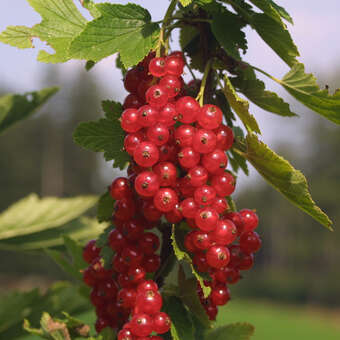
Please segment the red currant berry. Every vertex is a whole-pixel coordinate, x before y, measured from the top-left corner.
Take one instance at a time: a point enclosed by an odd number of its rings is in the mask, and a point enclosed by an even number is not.
[[[210,104],[205,104],[200,110],[197,116],[197,120],[200,125],[201,126],[209,130],[218,128],[219,126],[222,122],[222,117],[223,115],[221,110],[217,106]]]
[[[235,225],[237,229],[239,235],[243,232],[244,226],[244,222],[243,218],[239,213],[235,212],[230,212],[226,214],[225,213],[224,218],[231,220]]]
[[[96,288],[93,288],[90,294],[90,300],[93,305],[102,309],[104,308],[105,304],[105,298],[99,290],[95,287]]]
[[[143,214],[147,221],[154,222],[158,221],[161,217],[162,216],[162,212],[157,209],[153,202],[154,201],[146,201],[143,205]]]
[[[135,212],[135,204],[133,200],[129,198],[130,199],[122,199],[115,202],[114,209],[114,217],[122,221],[127,221],[131,219],[134,216]]]
[[[144,103],[137,95],[133,94],[129,94],[125,99],[123,104],[123,108],[126,109],[137,109],[143,105]]]
[[[211,184],[214,189],[215,189],[218,196],[222,197],[229,196],[234,192],[235,188],[235,179],[233,175],[228,172],[223,173],[225,174],[219,175],[214,175],[211,180]]]
[[[216,227],[210,234],[212,240],[218,245],[224,246],[229,244],[233,242],[236,239],[237,235],[237,230],[235,225],[234,225],[232,221],[225,219],[227,220],[219,220],[216,225]]]
[[[216,197],[211,205],[211,207],[215,209],[219,214],[223,214],[227,211],[229,210],[229,206],[227,200],[225,198],[217,197]]]
[[[149,140],[158,146],[160,146],[167,143],[170,135],[168,127],[161,123],[156,123],[156,124],[152,126],[147,129],[147,136]]]
[[[136,177],[135,182],[135,189],[138,194],[145,197],[153,197],[158,190],[160,185],[160,182],[158,176],[153,172],[149,171],[146,171],[142,172]]]
[[[159,84],[165,88],[168,94],[169,98],[173,98],[177,96],[180,92],[182,84],[179,78],[175,76],[171,75],[167,75],[161,79],[159,83]]]
[[[216,135],[217,139],[216,147],[220,149],[225,151],[230,149],[232,146],[234,139],[234,137],[233,130],[229,127],[222,124],[216,129],[214,131]]]
[[[220,246],[213,246],[208,249],[206,256],[207,264],[211,267],[219,269],[220,268],[225,267],[228,263],[230,259],[230,254],[228,248]]]
[[[262,243],[262,242],[259,236],[256,232],[250,231],[248,232],[244,232],[240,237],[240,242],[239,240],[241,250],[246,253],[248,254],[257,252],[261,247]]]
[[[168,101],[169,98],[166,90],[163,86],[157,85],[153,85],[147,90],[145,95],[146,97],[146,101],[151,105],[157,107],[161,107],[165,105]]]
[[[127,134],[124,139],[124,148],[129,154],[129,155],[133,156],[134,151],[137,145],[138,145],[145,140],[145,138],[144,134],[139,131],[138,132],[132,133]]]
[[[165,63],[165,59],[161,57],[151,59],[149,65],[149,73],[155,77],[162,77],[166,74]]]
[[[141,80],[139,84],[138,85],[137,90],[137,94],[139,98],[141,98],[145,103],[146,98],[145,96],[146,92],[150,86],[151,86],[153,81],[153,77],[152,76],[149,78]]]
[[[144,225],[140,219],[131,219],[125,223],[121,229],[122,234],[127,240],[131,242],[136,241],[143,235],[144,231]]]
[[[159,152],[159,161],[161,162],[165,161],[176,162],[177,160],[177,149],[175,145],[172,145],[168,143],[161,146],[160,145]]]
[[[161,310],[163,301],[161,295],[153,290],[148,290],[138,294],[136,300],[136,307],[138,311],[138,313],[145,313],[149,315],[152,315],[157,313]]]
[[[118,290],[118,286],[115,280],[111,278],[112,279],[108,279],[99,283],[98,288],[103,294],[104,297],[105,295],[105,298],[114,298],[117,296]]]
[[[141,337],[150,335],[153,329],[153,321],[151,317],[149,315],[140,313],[133,316],[130,322],[131,328],[131,333],[136,336]],[[124,340],[124,338],[121,339]]]
[[[176,167],[170,162],[161,162],[157,164],[156,164],[153,169],[155,173],[158,177],[160,181],[160,186],[172,186],[176,183],[177,173]]]
[[[242,217],[244,222],[244,225],[243,232],[252,231],[257,228],[259,220],[257,214],[252,210],[248,209],[244,209],[239,212],[239,213]]]
[[[133,156],[137,164],[143,167],[152,167],[158,161],[159,157],[159,151],[157,147],[154,143],[148,142],[142,142],[142,143],[138,145],[135,149]]]
[[[208,233],[201,231],[194,231],[192,238],[192,241],[194,245],[197,249],[204,250],[209,249],[212,244],[210,236]]]
[[[95,325],[96,332],[99,333],[105,328],[109,326],[109,321],[105,318],[100,317],[100,318],[97,319]]]
[[[117,339],[120,340],[135,340],[133,335],[130,329],[126,328],[123,329],[119,331]]]
[[[124,81],[124,86],[127,91],[131,93],[136,93],[138,85],[141,79],[141,75],[137,69],[136,68],[132,68],[126,73]]]
[[[147,273],[152,273],[158,270],[160,266],[161,260],[160,261],[160,256],[156,254],[151,254],[153,255],[149,255],[144,258],[143,265]]]
[[[92,271],[91,267],[89,267],[85,269],[83,273],[83,282],[87,285],[91,287],[93,287],[97,284],[97,280],[95,276],[93,275],[96,274]]]
[[[215,133],[210,130],[200,129],[198,129],[193,138],[193,146],[194,150],[198,152],[203,154],[212,152],[216,147],[216,137]]]
[[[183,123],[189,124],[195,122],[196,118],[197,115],[200,109],[199,103],[193,98],[188,96],[184,96],[177,100],[176,105],[176,110],[178,113],[178,120]]]
[[[254,264],[254,256],[253,254],[249,254],[241,253],[240,262],[238,266],[238,269],[241,270],[248,270],[252,268]]]
[[[123,250],[121,254],[123,262],[127,265],[131,267],[132,266],[136,266],[140,264],[142,262],[143,258],[143,254],[140,250],[133,246],[130,245],[123,249]]]
[[[230,292],[228,288],[224,285],[219,284],[212,289],[210,296],[211,301],[213,305],[222,306],[226,304],[230,299]]]
[[[116,272],[121,273],[127,273],[127,272],[129,268],[128,264],[125,263],[123,257],[118,253],[116,253],[113,259],[113,268]]]
[[[181,150],[178,154],[178,159],[181,166],[185,168],[191,168],[195,166],[199,163],[200,159],[200,154],[191,147],[186,147],[182,149]]]
[[[187,234],[184,240],[184,246],[187,251],[191,253],[193,253],[197,251],[198,250],[195,246],[193,242],[193,236],[195,231],[192,231]]]
[[[206,312],[209,318],[209,320],[213,321],[217,319],[216,318],[218,311],[217,307],[215,305],[209,304],[209,305],[205,307]]]
[[[210,205],[213,203],[216,196],[216,189],[211,186],[207,185],[203,185],[203,186],[197,188],[194,193],[194,197],[197,204],[207,206],[205,205]]]
[[[145,270],[141,265],[136,265],[138,266],[131,267],[128,272],[129,280],[133,286],[135,286],[139,284],[139,283],[143,281],[146,275],[146,271]]]
[[[101,250],[100,248],[96,246],[96,240],[90,240],[85,246],[82,253],[84,261],[88,263],[90,263],[99,256]]]
[[[195,251],[193,259],[193,262],[198,271],[203,273],[204,272],[208,272],[209,268],[209,264],[207,263],[207,259],[205,254],[202,252]]]
[[[183,58],[179,57],[175,55],[170,56],[166,57],[165,62],[165,69],[167,74],[173,75],[178,77],[183,73],[184,63]]]
[[[172,211],[165,213],[165,217],[169,223],[173,223],[173,224],[181,222],[183,218],[183,215],[181,211],[179,203],[178,205],[177,203],[175,207]]]
[[[177,128],[175,132],[175,136],[176,144],[183,148],[184,147],[188,147],[192,145],[193,137],[195,133],[196,129],[192,126],[187,124],[183,124]]]
[[[168,127],[172,126],[176,123],[177,119],[177,112],[174,104],[170,103],[168,103],[159,111],[158,118],[158,122],[163,124]]]
[[[145,233],[144,233],[138,242],[140,249],[145,255],[151,255],[158,250],[160,243],[158,236],[156,234],[149,232]]]
[[[207,171],[206,168],[205,168],[201,166],[196,166],[192,168],[191,168],[188,173],[188,176],[190,180],[190,184],[195,187],[199,187],[205,185],[207,181],[209,176]]]
[[[196,214],[198,206],[193,198],[187,198],[180,203],[180,206],[183,216],[187,218],[194,218]]]
[[[138,111],[135,109],[127,109],[122,113],[121,120],[121,126],[124,131],[131,133],[136,132],[141,129],[141,126],[139,122],[138,115]]]
[[[140,107],[137,112],[138,118],[138,124],[143,127],[149,127],[155,124],[157,120],[157,118],[159,114],[158,110],[156,108],[149,105],[145,105],[141,107]]]
[[[129,181],[127,178],[123,177],[117,177],[112,183],[110,187],[110,193],[113,199],[118,200],[130,197],[132,193]]]
[[[153,331],[159,334],[163,334],[169,331],[171,326],[171,322],[169,316],[165,313],[161,312],[156,314],[153,316]]]
[[[182,51],[174,51],[170,53],[169,56],[175,56],[180,58],[184,60],[184,56]]]
[[[216,227],[219,217],[218,213],[213,208],[209,207],[204,207],[196,212],[195,217],[195,222],[198,228],[202,230],[202,231],[209,232],[213,231]]]
[[[208,171],[213,174],[223,174],[228,162],[228,159],[226,153],[220,149],[216,149],[208,154],[204,154],[202,158],[202,164],[207,170]]]
[[[152,280],[145,280],[138,284],[137,289],[137,294],[142,293],[144,293],[146,291],[153,290],[151,291],[158,292],[158,287],[156,283]]]
[[[158,191],[155,195],[153,200],[154,204],[159,211],[164,212],[168,212],[174,209],[176,205],[178,202],[178,197],[176,193],[173,189],[167,188],[162,188],[158,190]]]

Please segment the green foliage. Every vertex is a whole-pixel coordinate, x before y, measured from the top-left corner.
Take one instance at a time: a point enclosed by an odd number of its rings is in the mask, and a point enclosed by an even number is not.
[[[251,101],[263,109],[276,114],[283,116],[296,116],[296,114],[291,111],[288,103],[287,103],[274,92],[268,91],[265,90],[265,84],[261,80],[257,79],[254,70],[249,66],[246,70],[238,70],[238,76],[230,79],[231,82],[236,89],[241,92]]]
[[[254,334],[255,328],[251,324],[245,323],[233,323],[235,324],[230,324],[226,326],[220,327],[212,331],[206,336],[205,340],[250,340],[253,334]]]
[[[95,121],[80,123],[76,129],[73,136],[75,142],[85,149],[97,152],[104,152],[104,156],[107,161],[114,160],[113,166],[122,169],[124,168],[129,160],[129,156],[126,152],[122,152],[123,149],[124,133],[118,120],[113,121],[108,119],[102,119]]]
[[[123,111],[123,107],[121,103],[109,100],[105,100],[103,101],[102,102],[102,108],[104,112],[107,119],[110,119],[114,121],[120,118],[121,115]]]
[[[53,88],[48,88],[38,91],[26,93],[22,95],[12,94],[5,95],[0,97],[0,134],[4,132],[8,128],[19,121],[29,117],[51,97],[58,91],[58,87],[51,87]]]
[[[131,3],[123,5],[105,3],[96,5],[102,16],[90,22],[89,22],[79,36],[75,38],[71,45],[70,52],[71,57],[77,59],[84,59],[98,61],[119,51],[123,63],[127,68],[136,64],[152,49],[155,48],[159,32],[159,28],[158,24],[152,23],[150,15],[148,11],[142,7]]]
[[[94,206],[97,202],[97,196],[82,196],[71,198],[64,198],[48,197],[40,199],[36,194],[32,194],[12,205],[7,210],[0,214],[0,240],[5,240],[17,236],[21,236],[35,233],[49,229],[56,228],[64,225],[68,222],[80,216],[90,208]]]
[[[28,0],[29,3],[42,18],[42,22],[30,28],[20,26],[9,28],[0,35],[0,41],[21,48],[33,47],[33,45],[28,43],[34,36],[45,42],[55,50],[56,54],[50,54],[43,50],[39,51],[38,61],[49,63],[55,63],[64,62],[70,59],[68,52],[71,42],[82,30],[85,26],[86,21],[77,9],[72,0]]]
[[[97,212],[97,218],[99,222],[108,221],[110,221],[112,217],[114,205],[114,201],[112,197],[109,192],[107,192],[101,196],[98,203]]]
[[[183,244],[180,248],[178,240],[179,242],[180,240],[182,244],[183,243],[184,233],[179,230],[173,224],[172,229],[172,236],[171,234],[172,245],[176,258],[180,261],[185,260],[190,266],[193,274],[197,280],[199,282],[202,289],[205,297],[206,297],[210,294],[211,290],[211,288],[207,286],[205,286],[204,282],[204,278],[196,271],[192,263],[191,257],[182,249],[184,249]]]
[[[246,147],[244,152],[239,151],[271,185],[282,194],[291,202],[299,208],[311,216],[320,223],[332,231],[332,222],[324,212],[313,201],[308,189],[308,185],[306,179],[302,173],[294,168],[289,162],[272,151],[269,147],[259,140],[255,134],[250,133],[246,138]]]
[[[179,0],[181,4],[185,7],[192,3],[192,0]]]
[[[224,78],[224,93],[230,105],[239,117],[245,126],[247,130],[256,132],[257,133],[261,133],[257,122],[254,116],[249,113],[249,103],[245,100],[239,97],[236,92],[232,84],[226,75]]]

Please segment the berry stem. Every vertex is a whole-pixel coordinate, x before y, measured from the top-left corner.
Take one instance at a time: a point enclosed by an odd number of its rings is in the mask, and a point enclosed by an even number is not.
[[[204,94],[207,81],[211,68],[212,64],[212,59],[209,59],[205,67],[204,73],[201,84],[199,92],[196,98],[197,101],[199,102],[200,106],[203,106],[204,102]]]

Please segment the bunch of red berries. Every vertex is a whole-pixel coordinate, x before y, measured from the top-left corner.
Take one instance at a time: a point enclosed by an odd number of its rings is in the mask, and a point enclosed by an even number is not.
[[[108,271],[102,265],[98,250],[92,242],[84,249],[84,258],[91,264],[84,274],[84,281],[92,287],[91,300],[96,307],[98,318],[96,326],[98,332],[105,326],[121,329],[117,340],[162,339],[158,336],[152,336],[152,331],[162,335],[170,329],[170,318],[161,312],[162,298],[154,281],[145,279],[147,273],[154,273],[160,267],[160,256],[155,253],[161,244],[156,234],[146,231],[159,223],[163,217],[170,223],[177,224],[184,220],[192,230],[185,237],[184,246],[192,256],[197,271],[208,273],[211,279],[205,283],[212,288],[210,296],[205,299],[200,286],[197,292],[211,321],[216,318],[217,306],[226,304],[230,297],[227,285],[235,283],[240,279],[240,270],[249,269],[253,264],[253,254],[261,247],[261,240],[254,230],[258,224],[258,216],[251,210],[231,212],[227,198],[235,191],[235,178],[226,168],[228,163],[227,150],[231,148],[234,138],[232,129],[222,123],[223,114],[220,108],[211,104],[200,105],[196,99],[186,95],[182,75],[185,63],[181,52],[175,52],[165,57],[156,57],[152,53],[126,74],[124,86],[130,93],[124,101],[124,111],[121,117],[121,125],[126,134],[123,146],[132,159],[128,169],[128,178],[119,177],[113,181],[109,191],[115,200],[113,219],[115,228],[109,235],[108,243],[115,252],[112,267]]]

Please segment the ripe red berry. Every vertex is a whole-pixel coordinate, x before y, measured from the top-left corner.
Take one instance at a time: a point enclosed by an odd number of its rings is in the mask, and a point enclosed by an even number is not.
[[[248,209],[244,209],[239,212],[239,213],[242,217],[244,222],[244,225],[243,232],[252,231],[257,228],[259,220],[257,214],[252,210]]]
[[[175,136],[176,144],[183,148],[186,147],[192,146],[193,137],[195,133],[196,130],[192,125],[184,124],[180,126],[175,130]]]
[[[145,140],[145,134],[139,131],[138,132],[132,133],[127,134],[124,139],[124,149],[132,156],[137,145],[138,145]]]
[[[209,175],[205,167],[199,166],[195,166],[189,170],[188,175],[190,182],[189,182],[192,186],[197,187],[203,186],[207,182]]]
[[[165,58],[165,69],[167,74],[173,75],[178,77],[183,73],[184,63],[183,58],[179,57],[176,55],[171,55]]]
[[[143,261],[143,266],[148,273],[152,273],[158,270],[161,263],[160,256],[156,254],[152,254],[152,255],[145,256],[145,257]]]
[[[233,284],[237,283],[240,279],[241,277],[238,269],[232,268],[228,266],[223,268],[215,270],[213,276],[215,280],[222,283]]]
[[[115,229],[110,232],[108,237],[109,245],[114,251],[119,252],[127,245],[127,242],[124,236],[119,229]]]
[[[169,316],[165,313],[161,312],[156,314],[153,316],[153,331],[154,331],[159,334],[163,334],[169,331],[171,326],[171,322]]]
[[[147,90],[145,95],[146,99],[147,102],[151,105],[156,107],[160,107],[164,106],[167,102],[169,98],[168,94],[166,90],[163,86],[157,85],[153,85]]]
[[[223,174],[228,162],[228,160],[227,156],[223,150],[219,149],[215,149],[215,150],[209,153],[203,155],[202,160],[202,165],[212,174]]]
[[[121,126],[124,131],[131,133],[136,132],[141,129],[141,126],[139,122],[138,116],[138,112],[136,109],[132,109],[130,108],[131,109],[127,109],[122,113],[121,120]]]
[[[204,250],[209,249],[212,244],[210,236],[208,233],[201,231],[194,231],[193,235],[192,236],[192,241],[194,245],[197,249]]]
[[[244,232],[240,237],[240,247],[242,251],[248,254],[257,252],[261,247],[262,243],[261,239],[257,233],[252,231],[247,231],[249,232]]]
[[[139,337],[148,336],[152,332],[153,328],[153,321],[151,317],[147,314],[138,313],[133,316],[130,322],[131,332],[134,335]],[[121,339],[124,340],[124,338]]]
[[[200,110],[197,116],[197,120],[201,127],[202,127],[209,130],[218,128],[221,123],[222,123],[222,117],[223,115],[221,110],[217,106],[210,104],[205,104]]]
[[[160,186],[172,186],[176,183],[177,171],[176,167],[170,162],[161,162],[157,164],[156,164],[153,169],[155,173],[158,177],[160,182]]]
[[[229,207],[228,203],[226,199],[221,197],[215,197],[215,198],[212,204],[211,203],[211,207],[215,209],[218,213],[223,215],[224,213],[228,211]]]
[[[193,98],[188,96],[184,96],[177,100],[176,105],[176,110],[178,113],[178,120],[183,123],[189,124],[195,122],[196,118],[197,115],[200,109],[199,103]]]
[[[158,161],[159,157],[159,151],[157,147],[154,143],[148,142],[142,142],[142,143],[138,145],[135,149],[133,156],[137,164],[143,167],[152,167]]]
[[[94,287],[97,283],[97,278],[94,276],[95,274],[92,270],[90,266],[83,271],[83,282],[87,285],[91,287]]]
[[[124,86],[127,91],[131,93],[136,93],[138,85],[141,79],[141,75],[139,71],[135,68],[132,68],[126,73],[124,81]]]
[[[131,331],[131,329],[125,328],[121,330],[120,330],[118,334],[117,340],[134,340],[134,337]]]
[[[241,253],[240,262],[238,266],[238,269],[241,270],[248,270],[252,268],[254,264],[254,256],[253,254],[249,254]]]
[[[152,291],[157,292],[158,291],[158,287],[156,283],[152,280],[145,280],[138,284],[137,289],[137,294],[142,293],[149,290],[154,290]]]
[[[208,249],[208,250],[206,254],[207,264],[211,267],[219,269],[220,268],[225,267],[228,263],[230,259],[230,254],[228,248],[221,246],[213,246]]]
[[[109,326],[109,321],[105,318],[101,317],[97,319],[95,325],[96,332],[99,333],[105,328]]]
[[[202,230],[202,231],[209,232],[213,231],[216,227],[219,217],[218,213],[213,208],[209,207],[204,207],[196,212],[195,217],[195,222],[198,228]]]
[[[144,231],[144,225],[140,219],[130,219],[130,220],[126,222],[120,230],[121,230],[122,234],[127,240],[128,241],[133,242],[138,240],[143,235]]]
[[[146,201],[143,205],[143,209],[142,209],[144,216],[147,220],[151,222],[155,222],[159,220],[161,218],[162,214],[162,212],[157,209],[152,200],[150,201]]]
[[[177,149],[175,145],[167,143],[159,147],[159,162],[167,161],[172,162],[176,162],[177,160]]]
[[[212,152],[216,147],[216,136],[214,132],[210,130],[202,129],[198,129],[193,138],[193,146],[194,150],[198,152],[203,154]]]
[[[138,241],[139,246],[141,251],[146,255],[151,255],[158,250],[160,243],[158,236],[156,234],[149,232],[145,233],[144,233],[140,239]]]
[[[244,226],[244,222],[243,218],[239,213],[235,212],[230,212],[226,214],[225,213],[224,217],[232,221],[235,225],[237,229],[239,235],[243,232]]]
[[[139,284],[139,283],[143,281],[146,275],[146,271],[141,265],[131,266],[128,272],[129,280],[133,286],[135,286]]]
[[[211,186],[207,185],[203,185],[203,186],[197,188],[194,193],[194,197],[197,204],[206,206],[212,204],[216,196],[216,189]]]
[[[125,198],[115,202],[114,209],[114,217],[122,221],[127,221],[131,219],[134,216],[135,212],[135,204],[133,200],[129,198]]]
[[[214,175],[211,180],[211,184],[214,189],[216,190],[216,194],[221,197],[229,196],[234,192],[235,188],[235,179],[233,175],[228,172],[223,173],[225,174],[219,175]]]
[[[173,189],[167,188],[162,188],[158,190],[158,191],[155,195],[153,200],[154,204],[159,211],[164,212],[168,212],[174,209],[174,208],[178,202],[178,197],[176,193]]]
[[[137,109],[145,103],[135,94],[129,94],[125,99],[123,104],[123,108],[126,109]]]
[[[153,77],[152,76],[148,77],[150,78],[142,79],[138,85],[137,90],[137,94],[139,98],[141,98],[142,101],[145,102],[146,98],[145,96],[146,92],[150,86],[151,86],[153,81]]]
[[[168,127],[172,126],[176,123],[177,119],[177,112],[174,104],[168,102],[168,103],[163,106],[163,108],[159,111],[158,118],[158,122],[159,122],[167,126]]]
[[[169,98],[173,98],[177,96],[181,90],[182,84],[179,78],[175,76],[171,75],[167,75],[161,79],[159,83],[159,84],[165,88],[168,94]]]
[[[181,211],[180,206],[179,204],[176,204],[175,208],[169,212],[166,212],[165,215],[166,218],[169,223],[178,223],[183,220],[183,215]]]
[[[133,288],[122,288],[118,293],[117,300],[120,305],[124,308],[126,309],[130,309],[134,307],[136,299],[137,294],[135,289]]]
[[[136,177],[135,182],[135,189],[139,195],[146,197],[153,197],[158,190],[160,185],[159,177],[153,172],[149,171],[145,171],[143,172],[142,172]]]
[[[131,266],[135,266],[139,265],[142,261],[143,257],[143,253],[138,249],[135,247],[131,245],[125,247],[122,252],[121,254],[123,262],[127,265],[131,267]]]
[[[183,216],[187,218],[194,218],[196,214],[198,207],[198,206],[193,198],[186,198],[188,199],[184,199],[180,204],[180,206]]]
[[[159,113],[159,112],[156,108],[149,105],[145,105],[141,107],[140,107],[137,112],[138,118],[138,124],[143,127],[149,127],[153,125],[154,125],[157,120]]]
[[[184,246],[187,251],[191,253],[193,253],[197,251],[198,250],[195,246],[193,242],[193,236],[195,231],[191,231],[193,232],[189,232],[185,237],[184,242]]]
[[[180,164],[183,168],[191,168],[195,166],[199,163],[200,159],[200,154],[191,147],[186,147],[182,149],[181,150],[178,154],[178,160]]]
[[[214,131],[216,135],[217,139],[216,147],[220,149],[225,151],[230,149],[232,146],[234,139],[234,137],[233,130],[229,127],[222,124],[217,128]]]
[[[229,244],[233,242],[236,239],[237,235],[237,231],[236,227],[233,223],[232,221],[226,219],[224,220],[219,220],[216,225],[216,227],[210,234],[212,240],[218,245],[224,246]]]
[[[205,309],[208,315],[209,319],[209,320],[213,321],[217,319],[216,318],[218,311],[216,306],[211,304],[210,304],[206,306],[205,305]]]
[[[147,136],[149,140],[158,146],[160,146],[167,143],[170,135],[169,130],[167,126],[161,123],[157,123],[152,126],[150,126],[147,130]]]
[[[149,66],[149,70],[150,74],[156,77],[162,77],[166,74],[165,63],[165,59],[161,57],[157,57],[150,60]]]
[[[148,290],[138,294],[136,300],[136,308],[138,313],[145,313],[149,315],[152,315],[157,313],[161,310],[163,301],[161,295],[156,291],[152,290]]]
[[[219,284],[212,289],[210,296],[211,301],[213,305],[222,306],[226,304],[230,299],[230,292],[228,288],[225,285]]]
[[[82,253],[84,261],[88,263],[90,263],[99,256],[101,250],[100,248],[96,246],[96,240],[90,240],[85,246]]]

